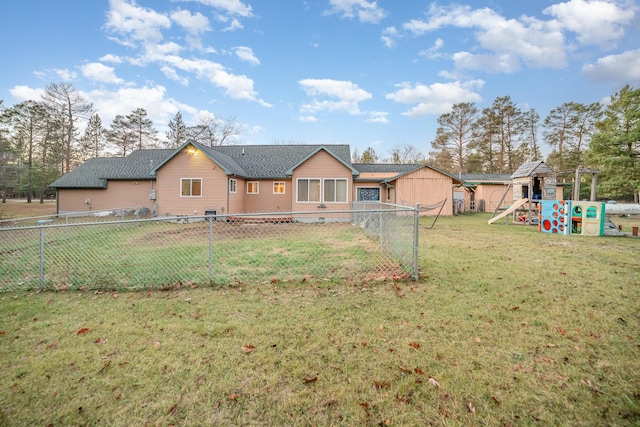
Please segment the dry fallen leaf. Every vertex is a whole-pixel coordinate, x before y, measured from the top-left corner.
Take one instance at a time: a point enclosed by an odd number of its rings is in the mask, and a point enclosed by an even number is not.
[[[79,335],[89,332],[89,328],[85,328],[87,327],[83,328],[82,327],[79,331],[78,329],[77,335]]]
[[[236,400],[239,396],[239,394],[237,393],[232,393],[229,397],[230,400]]]
[[[467,409],[468,407],[469,412],[474,413],[476,412],[476,410],[473,404],[470,401],[466,403]]]
[[[308,384],[306,383],[311,383],[316,382],[318,378],[316,377],[312,377],[308,376],[303,379],[303,383]]]
[[[433,377],[429,376],[429,383],[434,386],[439,387],[440,387],[440,385],[438,381]]]
[[[241,348],[244,353],[249,353],[255,350],[255,346],[251,345],[246,345]]]
[[[581,383],[585,384],[586,385],[592,390],[598,393],[600,393],[604,394],[605,393],[589,380],[587,380],[581,379]]]
[[[173,405],[170,410],[169,413],[171,416],[175,416],[177,412],[178,406],[177,402],[176,404]]]
[[[410,346],[416,349],[420,349],[420,344],[416,342],[413,342],[409,343],[409,345]]]

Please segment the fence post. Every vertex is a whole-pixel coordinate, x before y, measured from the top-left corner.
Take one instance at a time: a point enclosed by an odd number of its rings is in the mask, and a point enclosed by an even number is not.
[[[419,220],[420,204],[416,204],[416,207],[414,213],[414,239],[413,246],[414,244],[413,253],[413,267],[412,265],[413,273],[413,279],[417,281],[419,277],[418,276],[418,265],[419,243]]]
[[[209,274],[210,286],[213,285],[213,218],[208,218],[209,226]]]
[[[40,268],[39,272],[40,284],[40,289],[43,290],[44,288],[44,264],[45,260],[44,253],[44,224],[45,224],[53,221],[49,219],[50,220],[40,220],[36,222],[40,227],[39,234],[40,232]]]

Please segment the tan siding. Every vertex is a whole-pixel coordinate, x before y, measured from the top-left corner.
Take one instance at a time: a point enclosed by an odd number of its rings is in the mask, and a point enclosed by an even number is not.
[[[350,209],[350,203],[353,197],[352,190],[352,174],[351,170],[323,150],[316,153],[316,154],[294,170],[292,181],[292,190],[290,195],[292,202],[292,210],[297,211],[317,211],[321,212],[326,210],[318,207],[321,203],[297,203],[297,180],[301,178],[317,178],[321,180],[321,201],[323,196],[323,179],[328,178],[347,179],[347,203],[329,203],[323,202],[327,209],[337,210]]]
[[[513,201],[513,187],[509,188],[508,185],[500,184],[482,184],[477,186],[475,199],[477,210],[484,202],[484,212],[493,212],[500,206],[498,206],[506,191],[507,193],[502,204],[504,206],[510,205]]]
[[[221,167],[217,165],[203,153],[197,150],[192,155],[185,148],[157,171],[157,202],[159,215],[183,215],[204,214],[206,210],[213,209],[219,212],[227,210],[228,179]],[[202,178],[202,197],[181,197],[180,183],[182,178]],[[240,182],[238,182],[239,188],[240,192]]]
[[[245,212],[287,212],[291,211],[291,197],[292,185],[291,180],[259,180],[259,194],[248,194],[246,182],[243,187],[245,202]],[[273,191],[274,182],[285,182],[285,194],[274,194]]]
[[[238,178],[232,178],[237,180],[236,193],[229,193],[229,204],[223,212],[231,214],[245,212],[245,197],[244,190],[246,187],[246,183],[244,179]]]
[[[396,190],[396,199],[392,202],[405,205],[432,205],[446,199],[447,201],[440,215],[452,215],[453,211],[452,208],[453,182],[452,178],[426,167],[425,167],[400,178],[394,182]],[[437,214],[437,211],[423,213],[429,215]]]
[[[133,209],[143,207],[153,210],[153,201],[149,199],[152,181],[144,180],[139,181],[125,180],[112,181],[108,181],[108,189],[58,189],[58,207],[59,213],[63,213],[106,210],[124,208],[128,208]],[[88,199],[91,203],[85,203]]]

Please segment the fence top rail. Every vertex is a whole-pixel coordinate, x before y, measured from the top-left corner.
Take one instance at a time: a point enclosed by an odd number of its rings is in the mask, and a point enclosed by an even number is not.
[[[206,221],[214,218],[222,221],[240,218],[265,218],[298,217],[302,216],[313,217],[324,217],[328,214],[388,213],[399,212],[407,213],[416,211],[416,207],[389,204],[388,208],[375,208],[335,210],[328,209],[320,211],[300,211],[278,212],[263,212],[228,214],[204,215],[191,215],[161,216],[150,218],[122,219],[115,219],[111,221],[103,221],[97,222],[93,221],[57,224],[53,223],[46,223],[35,225],[7,227],[0,227],[0,232],[8,231],[41,229],[46,228],[80,227],[85,226],[94,226],[116,224],[133,224],[157,222],[185,222]],[[40,217],[33,217],[33,219],[38,218],[45,218],[49,219],[56,216],[49,215]],[[61,215],[58,217],[65,217]]]

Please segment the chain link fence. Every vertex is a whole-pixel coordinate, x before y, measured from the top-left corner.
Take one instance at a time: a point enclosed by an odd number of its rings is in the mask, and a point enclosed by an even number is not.
[[[66,218],[40,219],[36,225],[0,227],[0,291],[88,289],[104,290],[175,289],[187,286],[226,286],[233,285],[317,281],[344,281],[362,283],[374,281],[417,279],[418,209],[377,203],[358,206],[346,211],[309,212],[270,213],[231,215],[217,215],[122,219],[97,222]]]

